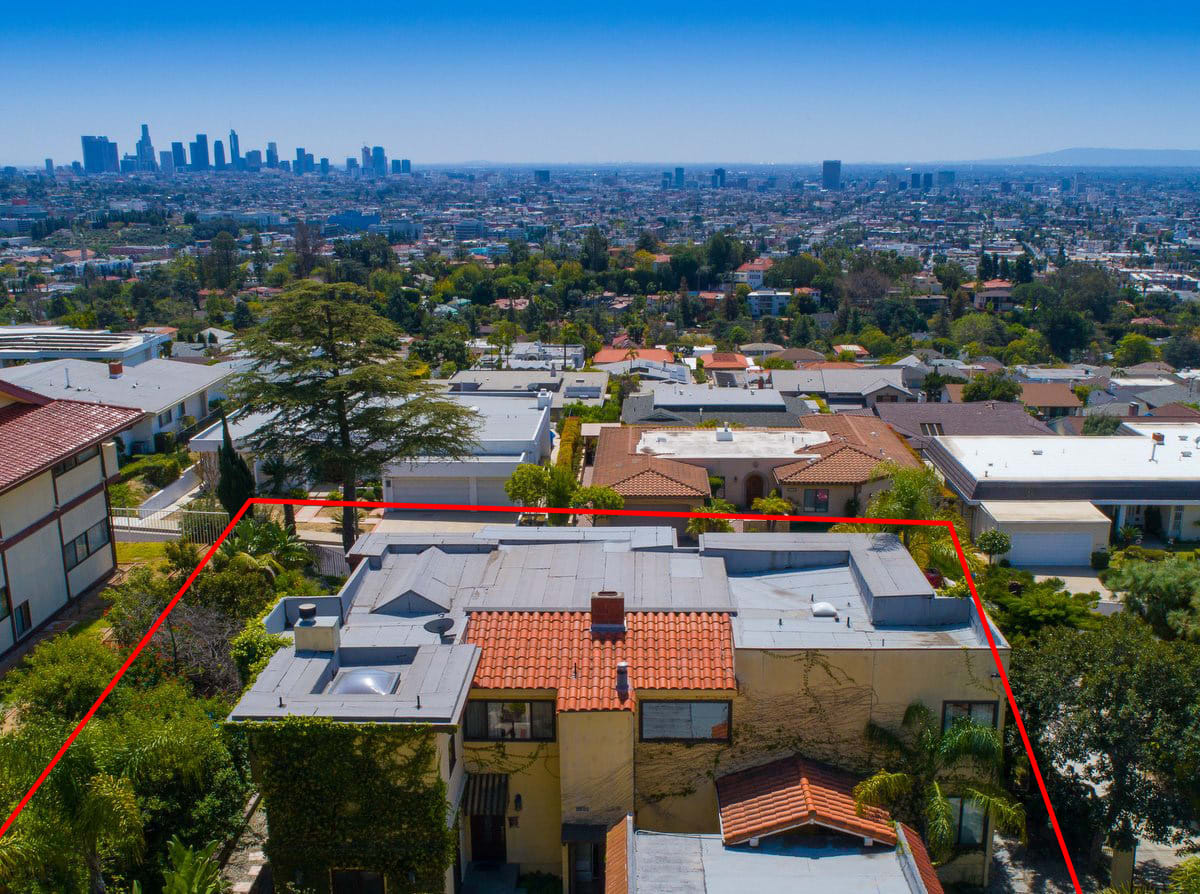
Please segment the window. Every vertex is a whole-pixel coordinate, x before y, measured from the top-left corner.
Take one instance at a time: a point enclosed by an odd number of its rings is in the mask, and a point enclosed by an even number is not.
[[[185,403],[180,403],[175,409],[175,415],[177,419],[182,419],[185,414]]]
[[[829,493],[828,489],[814,489],[810,488],[804,490],[804,510],[810,512],[827,512],[829,503]]]
[[[330,874],[331,888],[332,894],[385,894],[386,888],[382,873],[364,870],[348,869],[333,869]]]
[[[7,585],[0,585],[0,620],[7,618],[11,612],[11,607],[10,596]]]
[[[452,731],[448,737],[448,768],[447,775],[448,777],[452,775],[457,762],[456,743],[456,733]]]
[[[976,724],[995,729],[998,725],[998,703],[994,701],[948,701],[943,703],[943,731],[948,730],[958,718],[967,718]]]
[[[553,741],[555,737],[555,704],[550,701],[488,701],[479,700],[468,702],[465,714],[464,737],[471,740],[484,741],[516,740],[535,741]]]
[[[941,424],[936,422],[924,422],[920,424],[920,430],[922,435],[931,436],[936,436],[944,434],[943,428]]]
[[[99,455],[100,451],[98,446],[93,446],[82,451],[57,464],[53,468],[53,474],[57,477],[78,466],[94,458]]]
[[[63,549],[67,570],[71,570],[92,555],[107,546],[109,542],[109,530],[107,520],[97,523],[70,541],[64,544]]]
[[[730,716],[732,704],[728,701],[642,701],[640,711],[640,728],[642,741],[711,741],[726,742],[730,740],[731,729]]]
[[[986,826],[986,817],[982,808],[970,801],[959,797],[948,797],[946,801],[950,803],[955,833],[953,842],[957,845],[967,847],[983,845]]]
[[[159,426],[164,427],[169,426],[172,420],[172,415],[170,410],[159,414],[157,418]]]
[[[32,629],[31,614],[28,600],[17,606],[15,610],[16,630],[16,637],[20,638],[27,634]]]

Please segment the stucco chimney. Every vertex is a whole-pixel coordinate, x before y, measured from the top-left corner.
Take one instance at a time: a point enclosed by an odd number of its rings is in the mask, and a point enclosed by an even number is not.
[[[317,617],[316,612],[316,605],[312,603],[304,603],[299,606],[299,618],[293,627],[295,651],[335,652],[339,644],[339,618],[332,616]]]
[[[551,407],[552,397],[549,391],[544,389],[539,389],[537,397],[537,405],[539,409],[543,409]]]
[[[1128,416],[1135,417],[1139,415],[1139,404],[1135,401],[1130,401],[1128,405]]]
[[[123,374],[123,362],[119,360],[113,360],[108,362],[109,375],[110,379],[119,379]]]

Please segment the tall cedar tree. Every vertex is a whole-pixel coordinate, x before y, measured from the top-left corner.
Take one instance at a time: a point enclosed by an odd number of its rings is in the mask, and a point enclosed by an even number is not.
[[[344,501],[354,501],[359,478],[379,473],[383,465],[424,456],[458,460],[469,454],[475,443],[477,415],[466,406],[441,396],[433,385],[417,379],[395,351],[401,331],[373,310],[374,292],[350,283],[323,284],[307,280],[292,287],[269,305],[263,324],[243,338],[243,344],[255,362],[253,370],[239,377],[235,390],[249,411],[273,414],[272,421],[247,438],[247,446],[260,456],[281,455],[297,457],[320,476],[340,482]],[[342,540],[347,551],[353,544],[356,531],[355,509],[345,506],[342,516]]]
[[[219,480],[217,486],[217,497],[230,516],[235,515],[245,502],[254,496],[255,486],[254,478],[246,462],[234,447],[226,417],[222,415],[223,442],[218,451]],[[249,506],[246,513],[248,517],[253,517],[253,506]]]

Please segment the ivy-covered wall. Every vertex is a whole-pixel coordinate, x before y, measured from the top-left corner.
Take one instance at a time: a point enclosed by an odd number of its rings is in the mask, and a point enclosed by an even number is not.
[[[324,718],[289,717],[283,720],[240,725],[247,731],[254,774],[263,794],[268,824],[268,841],[264,849],[280,886],[290,881],[317,892],[328,892],[330,868],[365,869],[386,874],[389,892],[443,891],[446,872],[453,860],[456,847],[455,831],[447,826],[447,788],[439,773],[437,733],[428,725],[339,724]]]

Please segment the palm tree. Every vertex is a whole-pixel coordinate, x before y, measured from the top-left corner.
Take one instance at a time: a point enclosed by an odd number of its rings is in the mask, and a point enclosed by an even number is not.
[[[870,518],[949,522],[955,529],[973,575],[981,564],[971,545],[969,531],[962,517],[950,507],[944,495],[942,482],[933,468],[923,465],[918,468],[901,467],[889,461],[876,467],[872,474],[875,479],[889,478],[889,486],[871,496],[862,523],[836,525],[831,530],[837,532],[872,532],[883,530],[897,535],[916,563],[923,569],[933,568],[956,577],[961,573],[961,564],[952,539],[945,525],[869,524]]]
[[[273,580],[281,571],[305,567],[312,559],[307,545],[298,536],[273,521],[261,519],[243,519],[222,543],[214,559],[214,567],[220,570],[226,567],[249,573],[260,573]]]
[[[936,862],[943,862],[952,855],[955,842],[955,818],[946,793],[978,806],[997,828],[1025,838],[1024,808],[1009,797],[999,784],[1004,748],[998,731],[965,718],[960,718],[944,731],[931,711],[922,703],[913,703],[906,709],[899,734],[869,721],[865,734],[869,744],[885,752],[894,770],[882,769],[856,786],[853,793],[859,808],[884,807],[896,818],[917,828]]]
[[[790,515],[794,510],[793,503],[780,495],[779,490],[774,490],[769,496],[756,498],[751,504],[751,511],[762,515]],[[777,532],[780,521],[775,519],[769,523],[771,532]]]
[[[268,496],[280,497],[293,495],[293,491],[298,490],[294,484],[304,472],[302,465],[281,455],[274,455],[267,458],[260,464],[259,469],[264,477]],[[296,530],[294,505],[286,502],[283,506],[284,524],[288,532],[295,534]]]
[[[687,536],[697,540],[702,533],[732,533],[734,529],[729,519],[711,518],[700,518],[694,517],[689,519],[686,528]],[[700,513],[731,513],[735,511],[733,504],[720,498],[710,498],[706,505],[694,507],[690,511]]]

